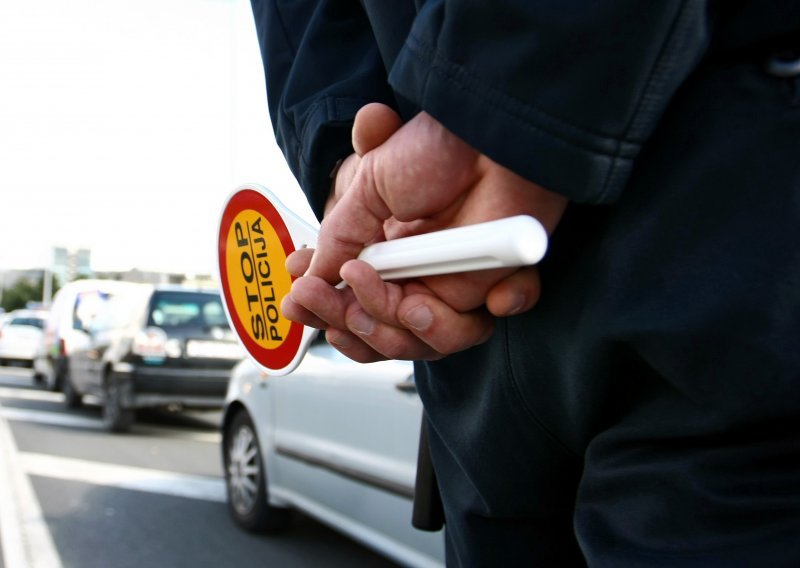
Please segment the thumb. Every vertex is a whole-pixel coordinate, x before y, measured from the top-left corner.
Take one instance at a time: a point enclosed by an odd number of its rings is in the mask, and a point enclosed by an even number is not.
[[[356,115],[352,131],[352,144],[356,153],[361,156],[381,145],[402,126],[402,121],[398,114],[391,108],[381,103],[370,103],[361,108]]]

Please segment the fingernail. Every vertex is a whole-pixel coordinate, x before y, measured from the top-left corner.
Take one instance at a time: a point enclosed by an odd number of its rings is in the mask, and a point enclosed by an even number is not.
[[[510,307],[505,314],[509,316],[519,313],[524,308],[526,301],[525,296],[520,294],[514,297],[512,302],[510,302]]]
[[[403,319],[406,324],[418,331],[425,331],[432,323],[433,319],[433,315],[430,309],[425,305],[419,305],[407,311]]]
[[[360,310],[351,315],[348,319],[348,326],[354,331],[362,335],[368,335],[373,332],[375,325],[374,319],[364,312]]]
[[[326,331],[326,338],[328,342],[338,348],[342,349],[346,349],[350,347],[351,343],[349,335],[338,330],[330,329]]]

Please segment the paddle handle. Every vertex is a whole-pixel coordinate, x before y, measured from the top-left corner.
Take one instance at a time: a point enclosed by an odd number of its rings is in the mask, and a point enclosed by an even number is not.
[[[539,222],[530,216],[521,215],[487,222],[377,243],[364,249],[358,258],[372,265],[384,280],[407,278],[537,264],[545,254],[548,240],[546,232]]]

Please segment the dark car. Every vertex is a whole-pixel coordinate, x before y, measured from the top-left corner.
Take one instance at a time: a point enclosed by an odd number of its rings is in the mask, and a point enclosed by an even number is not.
[[[132,285],[106,302],[89,329],[89,342],[72,353],[65,391],[66,404],[72,407],[79,406],[84,395],[95,395],[103,401],[103,420],[108,431],[126,431],[133,422],[136,409],[157,407],[214,409],[222,407],[231,370],[245,355],[230,329],[217,291],[164,286]]]

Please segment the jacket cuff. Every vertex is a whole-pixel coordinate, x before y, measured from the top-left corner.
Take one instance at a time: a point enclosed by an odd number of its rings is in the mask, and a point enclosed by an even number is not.
[[[304,124],[303,132],[298,138],[303,141],[299,162],[299,171],[297,177],[315,215],[320,221],[332,186],[331,173],[338,161],[353,153],[352,140],[352,126],[356,112],[368,101],[352,99],[338,99],[330,97],[323,100],[312,110]]]

